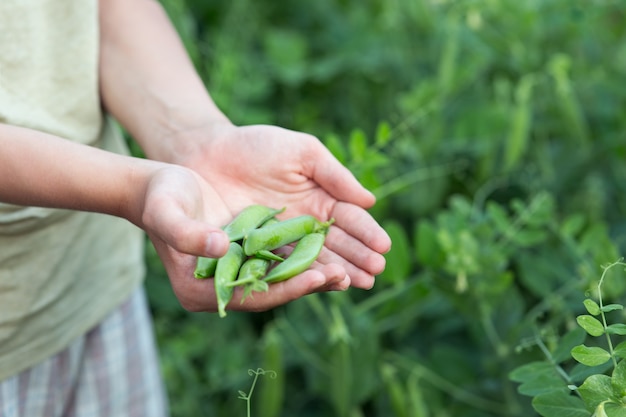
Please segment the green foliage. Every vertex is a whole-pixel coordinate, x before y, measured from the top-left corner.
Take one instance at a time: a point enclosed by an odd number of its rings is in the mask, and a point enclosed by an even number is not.
[[[519,390],[521,394],[533,397],[532,405],[541,416],[550,417],[560,417],[564,415],[617,417],[624,415],[626,408],[626,363],[623,359],[622,346],[624,342],[620,343],[619,351],[613,347],[614,340],[611,335],[625,336],[623,323],[607,325],[607,313],[624,309],[620,304],[603,305],[603,286],[608,271],[617,266],[626,266],[621,260],[606,266],[597,286],[598,302],[588,298],[583,303],[589,315],[579,315],[576,319],[579,326],[590,336],[595,337],[606,336],[606,347],[588,346],[570,338],[565,346],[576,343],[570,350],[572,358],[584,367],[589,367],[586,374],[581,375],[579,368],[573,367],[566,357],[554,355],[538,338],[538,342],[546,356],[546,360],[521,366],[510,374],[511,379],[520,383]],[[579,380],[583,380],[581,385],[576,384]],[[540,389],[533,390],[528,387]]]
[[[402,0],[322,1],[308,2],[162,0],[216,102],[237,124],[270,123],[316,134],[379,200],[371,211],[393,238],[394,246],[387,256],[388,267],[372,290],[313,295],[266,313],[229,313],[227,319],[183,312],[172,293],[162,268],[151,249],[147,254],[149,276],[147,281],[173,417],[221,415],[244,416],[246,411],[236,392],[249,385],[246,369],[276,369],[277,379],[261,378],[252,405],[256,416],[348,417],[407,416],[619,416],[623,414],[626,342],[615,343],[626,334],[623,306],[626,286],[622,268],[604,268],[601,294],[596,291],[600,266],[614,263],[626,250],[626,140],[626,90],[622,87],[626,65],[626,3],[617,1],[547,0]],[[598,295],[614,303],[604,305]]]

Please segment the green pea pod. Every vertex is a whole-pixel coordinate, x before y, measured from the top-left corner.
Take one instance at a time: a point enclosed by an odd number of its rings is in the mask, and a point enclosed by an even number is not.
[[[219,258],[214,258],[198,257],[197,262],[196,268],[194,272],[195,278],[202,279],[212,277],[214,276],[218,259]]]
[[[269,283],[278,282],[286,280],[294,276],[307,270],[312,263],[316,260],[323,247],[325,239],[325,233],[315,232],[304,236],[299,240],[291,254],[284,261],[268,272],[263,280]]]
[[[227,285],[232,287],[240,285],[243,285],[262,278],[267,274],[271,261],[266,259],[253,257],[244,261],[240,268],[236,281],[231,282]]]
[[[278,209],[273,208],[257,204],[255,205],[251,205],[245,208],[229,223],[223,228],[229,237],[230,241],[238,241],[244,238],[248,232],[258,227],[286,209]]]
[[[214,282],[218,306],[218,312],[220,317],[226,317],[226,307],[233,295],[233,288],[229,284],[236,280],[241,266],[245,259],[241,245],[235,242],[231,242],[228,251],[223,257],[219,258],[216,266]]]
[[[302,215],[300,216],[270,224],[250,231],[244,239],[243,244],[244,251],[247,256],[251,256],[262,250],[270,251],[281,247],[299,240],[305,235],[316,232],[325,232],[333,221],[321,222],[313,216],[309,215]]]

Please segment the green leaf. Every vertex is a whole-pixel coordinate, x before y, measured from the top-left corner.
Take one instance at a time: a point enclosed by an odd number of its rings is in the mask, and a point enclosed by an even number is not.
[[[580,345],[573,348],[571,352],[573,358],[579,362],[585,365],[590,366],[595,366],[600,365],[608,361],[611,357],[609,353],[605,350],[599,347],[588,347],[584,345]]]
[[[543,394],[567,389],[566,385],[562,377],[552,368],[552,372],[539,374],[533,379],[522,384],[518,387],[518,391],[520,394],[532,397]]]
[[[509,378],[513,381],[522,383],[531,380],[535,378],[537,374],[542,373],[548,372],[554,369],[554,365],[546,361],[538,361],[525,364],[515,369],[509,374]]]
[[[603,306],[601,310],[606,313],[609,312],[617,310],[623,310],[624,308],[624,306],[620,304],[608,304],[610,305]]]
[[[574,237],[580,233],[583,229],[585,225],[586,221],[585,216],[580,213],[576,213],[567,217],[562,223],[560,227],[561,233],[566,236],[570,237]]]
[[[388,122],[380,122],[377,127],[375,139],[375,142],[377,146],[381,147],[385,145],[390,141],[391,137],[391,128]]]
[[[611,403],[606,403],[604,406],[605,412],[607,417],[626,417],[626,407],[623,402],[616,403],[610,402]]]
[[[622,358],[626,358],[626,341],[619,343],[614,349],[613,351],[615,356]]]
[[[606,331],[609,334],[626,335],[626,324],[625,324],[617,323],[619,324],[614,324],[607,326]]]
[[[583,303],[586,309],[591,315],[596,316],[600,314],[601,312],[600,307],[594,300],[588,299],[584,299]]]
[[[600,321],[589,315],[581,315],[577,317],[577,322],[589,335],[594,336],[599,336],[603,334],[605,330],[604,327]]]
[[[614,393],[618,398],[622,398],[626,396],[626,361],[622,360],[618,364],[615,368],[612,374],[611,381]]]
[[[612,385],[611,384],[611,378],[606,375],[593,375],[588,378],[585,381],[578,389],[579,394],[580,394],[585,404],[589,410],[595,410],[598,405],[606,401],[610,401],[614,398]]]
[[[560,391],[539,395],[532,400],[532,406],[542,417],[589,417],[591,413],[586,409],[582,400],[568,392]]]

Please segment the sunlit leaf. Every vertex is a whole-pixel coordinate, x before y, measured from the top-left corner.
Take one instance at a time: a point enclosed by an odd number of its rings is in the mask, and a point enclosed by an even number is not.
[[[588,409],[594,410],[600,403],[614,399],[614,395],[611,383],[611,377],[604,375],[593,375],[588,378],[585,381],[578,389],[578,391]]]
[[[615,356],[622,358],[626,358],[626,341],[620,343],[614,348],[614,352]]]
[[[584,345],[580,345],[573,348],[571,352],[573,358],[579,362],[585,365],[590,366],[595,366],[600,365],[608,361],[611,357],[609,353],[605,350],[599,347],[588,347]]]
[[[613,371],[611,379],[612,386],[615,394],[618,398],[622,398],[626,396],[626,361],[622,360],[618,364]]]
[[[577,317],[577,322],[586,332],[592,336],[598,336],[603,335],[605,331],[604,327],[600,321],[589,315],[581,315]]]
[[[600,307],[594,300],[588,299],[584,299],[583,303],[586,309],[591,315],[596,316],[600,314],[601,312]]]
[[[376,132],[375,141],[376,145],[381,147],[387,144],[391,138],[391,128],[388,122],[382,122],[378,124]]]

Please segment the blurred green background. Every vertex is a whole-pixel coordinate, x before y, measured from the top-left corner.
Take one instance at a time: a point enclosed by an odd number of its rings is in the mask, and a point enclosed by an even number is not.
[[[161,0],[219,107],[237,124],[271,123],[317,135],[379,199],[371,212],[393,237],[393,249],[387,256],[388,266],[371,291],[356,290],[307,297],[269,312],[257,314],[229,313],[228,318],[184,312],[174,297],[162,267],[150,247],[146,255],[150,275],[147,281],[173,417],[246,416],[246,406],[237,393],[249,391],[253,378],[247,370],[261,368],[276,371],[277,377],[260,376],[252,398],[252,415],[260,417],[315,417],[533,416],[532,396],[539,392],[523,392],[509,374],[519,366],[549,357],[567,333],[576,329],[576,316],[584,310],[581,300],[591,295],[606,263],[617,261],[626,251],[626,2],[605,0],[321,0],[310,2],[291,0]],[[610,302],[625,303],[626,274],[617,269],[607,277],[604,296]],[[575,365],[562,358],[563,370]]]

